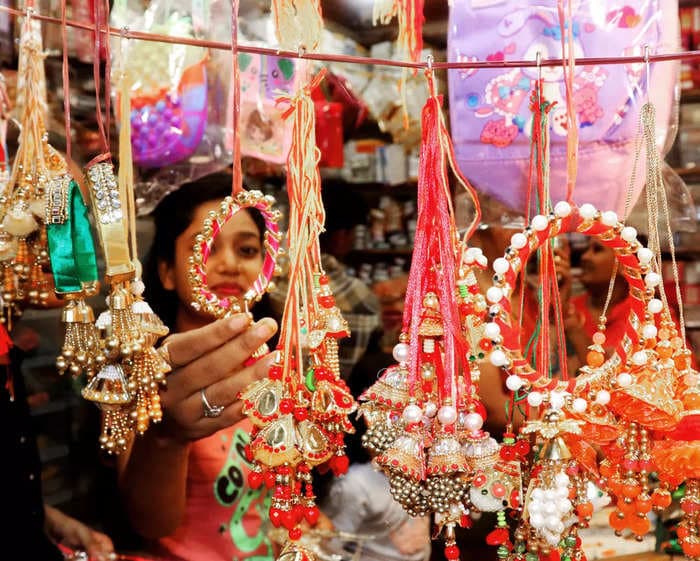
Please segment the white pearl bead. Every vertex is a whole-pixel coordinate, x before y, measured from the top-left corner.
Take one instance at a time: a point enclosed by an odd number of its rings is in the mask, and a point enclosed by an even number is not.
[[[564,218],[570,215],[572,210],[571,206],[568,202],[564,201],[558,201],[554,207],[554,214],[560,218]]]
[[[595,400],[599,405],[607,405],[610,401],[610,397],[611,399],[610,393],[606,390],[600,390],[597,394]]]
[[[420,407],[414,404],[410,404],[403,410],[402,417],[405,422],[411,424],[419,422],[422,419],[423,413]]]
[[[484,420],[480,414],[473,412],[467,415],[464,421],[465,427],[472,432],[477,432],[483,427]]]
[[[565,394],[562,392],[552,391],[550,394],[550,406],[556,410],[560,410],[564,407],[565,403]]]
[[[494,339],[499,336],[501,332],[501,328],[497,323],[493,322],[485,323],[484,330],[484,335],[490,339]]]
[[[537,215],[532,218],[531,224],[532,228],[537,231],[543,231],[547,228],[549,223],[547,217],[543,215]]]
[[[633,227],[627,226],[622,229],[621,234],[622,239],[630,243],[636,240],[637,236],[637,230]]]
[[[543,506],[543,510],[545,514],[550,515],[554,514],[557,510],[556,504],[552,501],[547,501]]]
[[[589,203],[584,203],[579,209],[579,214],[583,219],[588,220],[594,219],[597,212],[597,209],[593,205]]]
[[[521,232],[514,234],[511,238],[511,246],[515,249],[522,249],[527,245],[528,241],[527,236]]]
[[[632,363],[638,366],[642,366],[647,363],[648,356],[647,358],[647,353],[643,351],[638,351],[633,354],[632,359]]]
[[[465,256],[466,260],[472,262],[474,261],[477,255],[476,248],[472,247],[469,247],[466,251]]]
[[[625,372],[621,373],[617,376],[617,384],[622,388],[630,386],[632,382],[632,377],[629,373]]]
[[[394,359],[398,362],[407,362],[409,358],[410,352],[410,348],[408,344],[404,343],[397,343],[393,349],[393,355]]]
[[[544,397],[540,392],[534,391],[529,393],[527,399],[529,405],[533,407],[537,407],[542,404]]]
[[[640,247],[637,252],[637,256],[641,264],[645,265],[650,263],[653,257],[653,252],[649,249],[645,247]]]
[[[559,517],[555,516],[547,517],[546,523],[550,530],[556,533],[561,533],[564,529],[564,525],[562,521]],[[555,537],[555,543],[558,543],[559,539]]]
[[[493,286],[487,289],[486,297],[489,302],[493,304],[497,303],[501,301],[503,297],[503,291],[499,287]]]
[[[483,268],[487,267],[488,263],[488,259],[485,255],[481,254],[476,257],[476,262],[479,266]]]
[[[654,324],[646,324],[643,326],[642,333],[644,338],[647,339],[652,339],[656,337],[658,333],[658,330]]]
[[[573,411],[580,414],[581,413],[585,412],[587,408],[587,403],[585,399],[581,398],[576,398],[573,400],[572,407]]]
[[[555,476],[555,484],[560,487],[564,487],[568,486],[570,482],[570,478],[567,474],[562,472],[558,472]]]
[[[493,268],[494,272],[500,275],[506,273],[510,268],[510,263],[506,258],[500,257],[495,259],[493,263]]]
[[[424,415],[430,418],[434,417],[437,413],[437,405],[433,402],[427,402],[424,406]]]
[[[604,225],[609,226],[613,226],[617,225],[618,221],[618,217],[616,212],[610,210],[604,211],[601,215],[601,221]]]
[[[336,316],[333,316],[329,319],[328,324],[328,330],[331,332],[335,332],[339,331],[342,327],[342,323],[340,319]]]
[[[645,277],[645,285],[649,288],[653,288],[659,285],[661,281],[661,276],[657,273],[652,271],[648,273]]]
[[[439,408],[438,414],[438,418],[440,422],[444,425],[451,425],[456,421],[457,417],[457,413],[456,408],[450,405],[446,405]]]
[[[509,390],[514,392],[518,390],[523,387],[524,383],[523,379],[518,376],[513,374],[508,376],[506,380],[506,386]]]
[[[537,487],[532,491],[531,495],[531,499],[535,501],[542,501],[544,497],[542,489],[538,487]]]
[[[657,314],[661,312],[663,308],[663,303],[660,299],[654,298],[649,301],[647,307],[648,311],[653,314]]]
[[[450,506],[450,514],[455,517],[461,516],[462,512],[462,508],[459,504],[454,504]]]
[[[497,367],[501,367],[506,365],[508,361],[506,356],[504,352],[500,349],[496,349],[491,352],[490,359],[491,364]]]
[[[532,513],[530,517],[530,524],[536,529],[542,528],[544,524],[545,519],[541,514],[537,513]]]

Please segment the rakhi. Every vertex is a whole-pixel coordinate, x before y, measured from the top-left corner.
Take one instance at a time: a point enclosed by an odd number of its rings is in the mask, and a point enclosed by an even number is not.
[[[349,335],[349,329],[336,304],[328,278],[322,270],[318,237],[323,229],[324,211],[321,199],[321,182],[315,138],[315,112],[310,93],[324,76],[323,71],[292,99],[280,100],[291,104],[285,118],[293,117],[293,137],[287,165],[288,190],[290,203],[289,240],[289,282],[278,347],[267,379],[254,383],[242,393],[243,409],[255,427],[248,453],[255,466],[249,477],[250,487],[257,488],[264,484],[273,490],[270,519],[274,527],[286,527],[290,541],[280,559],[309,559],[312,555],[297,543],[303,533],[300,526],[303,520],[313,526],[319,517],[311,482],[311,469],[318,466],[319,471],[332,471],[337,475],[347,472],[348,460],[344,453],[344,433],[353,430],[347,416],[357,407],[346,385],[341,379],[338,355],[338,340]]]
[[[50,183],[68,172],[65,160],[49,145],[45,122],[47,116],[46,93],[40,23],[32,17],[33,8],[29,7],[23,23],[19,54],[17,105],[20,111],[21,132],[18,149],[2,203],[2,231],[0,235],[0,254],[3,264],[3,300],[6,325],[10,330],[13,316],[21,314],[23,307],[30,305],[45,305],[50,293],[50,279],[43,269],[48,263],[47,234],[45,224],[47,191]]]
[[[143,434],[151,422],[159,422],[162,418],[159,389],[165,382],[165,376],[172,368],[154,348],[157,341],[169,332],[167,328],[142,298],[144,287],[140,277],[140,264],[137,258],[130,121],[129,116],[129,77],[123,71],[120,75],[120,90],[121,116],[119,146],[120,166],[118,181],[114,175],[106,137],[103,135],[104,153],[89,165],[87,172],[93,210],[106,262],[106,280],[111,289],[107,301],[109,309],[99,317],[96,324],[102,333],[101,350],[105,363],[82,391],[83,397],[97,403],[103,412],[100,446],[110,453],[119,453],[125,449],[134,433]],[[95,64],[99,64],[99,53],[96,53]],[[106,130],[101,122],[101,133]]]
[[[260,300],[265,293],[273,288],[272,277],[279,272],[276,263],[281,249],[280,244],[282,237],[278,224],[282,216],[280,212],[273,207],[275,199],[256,190],[247,191],[243,190],[224,199],[215,213],[211,213],[205,220],[202,232],[196,236],[192,259],[189,270],[189,279],[192,292],[192,306],[217,318],[222,318],[234,313],[248,312],[254,302]],[[258,210],[264,218],[265,223],[264,242],[265,254],[261,271],[251,287],[242,296],[242,305],[238,299],[220,298],[208,288],[206,270],[207,262],[217,235],[228,221],[237,213],[246,208],[253,208]]]
[[[217,210],[211,213],[205,220],[202,232],[196,236],[188,274],[192,297],[191,305],[194,309],[203,311],[218,318],[245,311],[247,314],[252,303],[261,299],[266,292],[274,288],[272,281],[273,276],[279,273],[276,260],[282,251],[280,244],[282,237],[278,224],[282,216],[274,207],[275,197],[263,195],[260,191],[245,191],[243,184],[243,173],[241,164],[240,119],[240,72],[237,47],[238,19],[238,0],[233,0],[232,5],[232,61],[233,75],[231,96],[233,107],[231,128],[234,132],[233,137],[233,151],[232,194],[224,199]],[[262,269],[252,287],[242,296],[242,302],[229,298],[220,298],[207,287],[206,266],[216,237],[227,222],[244,208],[254,208],[260,212],[265,222],[264,242],[265,254]]]
[[[56,365],[61,374],[67,371],[76,376],[85,373],[89,379],[104,362],[104,357],[99,351],[99,335],[94,325],[94,313],[84,298],[97,292],[98,275],[94,243],[86,206],[78,184],[66,173],[50,182],[46,194],[47,208],[45,217],[50,261],[56,295],[67,302],[62,313],[62,321],[65,326],[64,340]],[[66,139],[66,155],[71,158],[71,130],[69,94],[70,90],[65,24],[62,31],[64,53],[63,60],[63,81]],[[66,2],[62,1],[62,15],[65,20]]]
[[[480,219],[478,200],[470,185],[458,171],[431,69],[426,73],[430,96],[424,108],[418,187],[418,217],[414,252],[408,281],[403,330],[393,354],[398,364],[390,367],[361,397],[361,411],[368,425],[363,444],[376,455],[373,462],[389,477],[391,494],[412,517],[435,513],[436,535],[445,529],[445,554],[448,559],[460,558],[455,538],[455,526],[471,526],[470,512],[480,510],[500,510],[512,500],[518,501],[520,487],[519,466],[499,464],[499,445],[482,428],[486,414],[477,393],[479,349],[469,346],[465,332],[472,329],[478,331],[485,308],[473,270],[485,266],[485,258],[479,249],[466,247]],[[448,177],[450,169],[475,202],[476,215],[462,242],[457,235]],[[492,487],[497,489],[496,508],[490,500]]]

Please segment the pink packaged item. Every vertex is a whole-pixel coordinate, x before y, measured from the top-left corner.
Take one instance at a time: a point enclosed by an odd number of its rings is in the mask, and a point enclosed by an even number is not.
[[[460,169],[480,191],[496,198],[516,211],[525,211],[530,154],[530,133],[532,117],[529,107],[530,94],[538,74],[534,68],[449,70],[449,89],[453,140]],[[576,66],[573,81],[573,100],[579,128],[579,164],[574,199],[578,204],[589,202],[602,209],[612,209],[622,216],[632,170],[639,109],[646,100],[645,64]],[[448,49],[448,61],[536,60],[538,51],[542,59],[562,58],[561,31],[556,0],[453,0],[450,14]],[[643,54],[646,44],[651,55],[677,51],[679,29],[677,0],[572,0],[574,57],[617,57]],[[562,67],[541,68],[546,100],[557,103],[550,114],[551,156],[551,197],[554,202],[566,198],[566,94]],[[676,113],[676,63],[651,64],[650,97],[657,110],[658,147],[662,150],[668,133],[674,129]],[[639,172],[634,191],[633,204],[643,186],[643,172]]]
[[[276,106],[276,99],[282,96],[294,95],[296,88],[296,65],[293,59],[273,56],[239,53],[241,103],[240,115],[241,133],[240,138],[242,155],[257,158],[271,163],[280,164],[285,163],[291,143],[292,121],[281,118],[285,108]],[[232,149],[233,137],[231,125],[233,121],[232,115],[233,101],[231,88],[229,95],[226,144],[228,149]]]

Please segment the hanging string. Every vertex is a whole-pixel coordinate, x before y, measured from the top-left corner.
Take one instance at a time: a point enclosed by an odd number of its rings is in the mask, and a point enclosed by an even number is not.
[[[292,98],[284,97],[277,99],[278,104],[289,103],[290,107],[282,115],[286,119],[293,115],[292,140],[287,161],[287,182],[290,206],[288,239],[289,265],[288,291],[284,309],[280,339],[280,347],[284,352],[283,375],[294,393],[303,374],[303,342],[298,335],[311,327],[311,319],[318,315],[312,295],[314,275],[321,271],[319,238],[325,221],[325,213],[321,198],[321,181],[319,168],[320,151],[315,144],[315,109],[310,92],[318,87],[327,72],[323,70]],[[296,372],[299,376],[293,377],[292,372]]]
[[[281,48],[285,49],[298,50],[313,52],[318,48],[322,41],[323,24],[322,9],[320,0],[272,0],[271,7],[277,41]]]
[[[558,0],[558,9],[561,41],[562,55],[565,61],[562,67],[564,78],[566,101],[567,125],[567,201],[573,205],[573,194],[577,176],[578,138],[579,131],[573,96],[573,83],[575,72],[574,43],[572,4],[571,0],[566,2],[566,16],[564,12],[564,0]]]
[[[96,110],[96,116],[103,154],[106,155],[109,151],[108,129],[106,130],[105,120],[103,115],[101,98],[102,84],[100,68],[100,61],[102,40],[101,19],[102,18],[101,11],[102,4],[101,0],[94,1],[94,31],[93,35],[94,39],[93,46],[93,79],[95,86]],[[110,77],[107,73],[105,82],[109,81]]]
[[[298,51],[288,51],[272,48],[243,45],[238,45],[238,51],[251,54],[258,54],[290,58],[302,58],[320,61],[356,64],[364,66],[373,65],[419,69],[427,69],[427,62],[413,62],[360,56],[317,53],[305,53],[302,57]],[[124,36],[129,39],[191,46],[230,51],[232,47],[230,43],[191,38],[176,37],[147,32],[106,27],[101,32],[117,37]],[[452,69],[490,69],[513,68],[533,68],[538,65],[532,60],[504,60],[499,61],[435,62],[432,67],[437,70]],[[645,62],[644,56],[639,55],[620,57],[583,57],[574,59],[575,66],[602,65],[618,65],[637,64]],[[681,60],[690,61],[700,59],[700,50],[651,55],[648,59],[652,62],[661,62]],[[67,19],[66,26],[90,31],[94,31],[94,24]],[[53,24],[61,25],[61,19],[35,13],[36,19]],[[542,59],[541,66],[560,66],[567,61],[561,59]],[[0,11],[15,16],[23,17],[25,12],[0,5]]]
[[[131,85],[122,52],[120,63],[119,97],[120,105],[119,142],[119,162],[118,185],[121,201],[125,201],[127,206],[126,212],[127,224],[122,220],[125,237],[129,237],[130,255],[130,260],[136,263],[137,257],[135,226],[135,210],[133,186],[134,182],[131,137],[130,108],[130,89]]]
[[[62,23],[61,27],[62,47],[62,75],[63,101],[66,144],[66,156],[68,161],[72,161],[72,143],[71,122],[70,99],[69,69],[68,60],[66,13],[66,0],[61,0],[61,17]]]
[[[231,0],[231,29],[232,79],[232,100],[233,104],[232,117],[233,149],[232,152],[233,163],[232,174],[232,191],[233,195],[240,193],[243,189],[242,166],[241,162],[240,125],[240,100],[241,96],[240,85],[240,71],[238,57],[239,50],[238,45],[238,24],[239,0]]]

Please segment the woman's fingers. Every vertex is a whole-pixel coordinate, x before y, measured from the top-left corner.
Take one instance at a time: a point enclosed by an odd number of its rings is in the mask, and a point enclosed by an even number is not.
[[[171,366],[176,367],[186,365],[221,346],[239,335],[248,327],[251,322],[250,316],[246,314],[238,314],[231,317],[216,321],[203,327],[186,332],[173,335],[167,338],[163,345],[167,347],[167,353]]]
[[[211,404],[227,407],[238,399],[238,395],[251,383],[265,377],[274,358],[272,353],[259,360],[254,364],[249,367],[232,374],[221,380],[204,388],[207,399]]]
[[[168,389],[164,394],[165,401],[184,399],[217,382],[227,377],[241,368],[245,361],[269,339],[275,332],[277,328],[276,322],[270,318],[263,318],[227,342],[193,361],[176,369],[168,378]],[[169,391],[171,395],[166,397]]]

